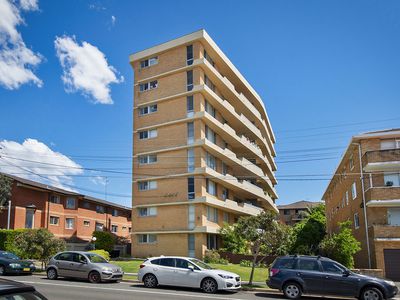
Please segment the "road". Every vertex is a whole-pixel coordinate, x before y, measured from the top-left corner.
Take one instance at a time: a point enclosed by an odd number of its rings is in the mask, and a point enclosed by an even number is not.
[[[118,300],[132,299],[139,300],[178,300],[183,299],[199,300],[206,299],[229,300],[252,300],[285,299],[282,295],[275,292],[249,292],[241,291],[236,293],[226,292],[220,292],[214,295],[207,295],[198,290],[162,287],[163,288],[151,289],[144,288],[140,283],[127,283],[129,282],[113,283],[91,284],[89,282],[74,280],[66,280],[60,279],[55,281],[51,281],[44,277],[40,276],[8,276],[3,278],[17,281],[32,285],[50,300],[69,300],[74,299],[79,300],[83,299],[88,300],[107,300],[111,299]],[[339,298],[313,297],[305,297],[301,300],[336,300]]]

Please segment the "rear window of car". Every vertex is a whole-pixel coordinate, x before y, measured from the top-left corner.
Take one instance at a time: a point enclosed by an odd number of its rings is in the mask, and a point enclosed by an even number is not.
[[[73,256],[72,253],[62,253],[58,255],[54,258],[57,260],[67,261],[71,261],[73,260]]]
[[[299,259],[298,262],[298,268],[299,270],[314,271],[320,271],[318,262],[317,260],[307,259]]]
[[[280,269],[294,269],[294,265],[295,261],[293,258],[281,258],[276,261],[273,267],[273,268]]]
[[[160,259],[155,259],[153,260],[150,261],[151,264],[160,265]]]
[[[160,265],[163,266],[171,267],[175,267],[175,259],[173,258],[162,258],[160,261]]]

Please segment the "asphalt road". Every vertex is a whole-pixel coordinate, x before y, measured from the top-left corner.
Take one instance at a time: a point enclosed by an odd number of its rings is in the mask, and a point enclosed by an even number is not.
[[[266,299],[285,299],[282,295],[275,292],[248,292],[242,291],[234,293],[230,292],[220,292],[214,295],[208,295],[197,290],[165,287],[154,289],[149,289],[145,288],[140,284],[124,282],[118,283],[112,283],[90,284],[89,282],[74,280],[66,280],[60,279],[55,281],[51,281],[44,277],[40,276],[8,276],[4,278],[21,282],[32,285],[50,300],[95,300],[107,300],[111,299],[116,300],[123,300],[127,299],[132,300],[148,300],[152,299],[173,300],[187,299],[198,300],[206,299],[229,300],[252,300],[256,299],[261,300]],[[313,297],[305,297],[301,300],[336,300],[339,298]]]

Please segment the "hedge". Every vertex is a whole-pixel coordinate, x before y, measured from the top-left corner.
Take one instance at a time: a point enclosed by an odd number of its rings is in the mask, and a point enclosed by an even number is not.
[[[30,229],[18,229],[14,230],[0,229],[0,250],[3,250],[8,251],[13,250],[9,247],[11,247],[11,243],[15,238],[18,234],[26,231]]]

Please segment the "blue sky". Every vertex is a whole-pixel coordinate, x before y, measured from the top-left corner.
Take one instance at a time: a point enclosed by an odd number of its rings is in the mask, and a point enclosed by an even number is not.
[[[14,31],[0,23],[0,143],[1,151],[0,170],[11,170],[21,176],[52,175],[50,183],[71,187],[103,199],[107,188],[107,199],[130,206],[131,181],[133,72],[128,62],[129,54],[197,30],[204,28],[253,86],[264,100],[272,125],[277,137],[278,191],[280,204],[301,200],[319,200],[351,136],[364,131],[400,127],[400,1],[284,1],[171,1],[47,1],[22,0],[12,2],[13,10],[22,20],[12,23]],[[94,86],[105,89],[100,95],[93,95],[93,87],[70,83],[81,70],[93,76]],[[85,55],[94,55],[99,72],[93,70],[93,65],[74,70],[74,63],[85,62]],[[12,75],[1,63],[8,59],[7,64],[33,72],[20,77]],[[14,54],[28,50],[30,61],[20,61],[14,66],[15,59],[28,59]],[[4,0],[0,0],[0,18],[4,21],[6,12]],[[10,59],[6,54],[11,49],[14,56]],[[29,160],[42,161],[38,165]],[[98,169],[112,171],[101,173]],[[58,167],[67,164],[69,168]],[[104,185],[106,175],[108,184]],[[55,42],[58,36],[57,50]]]

